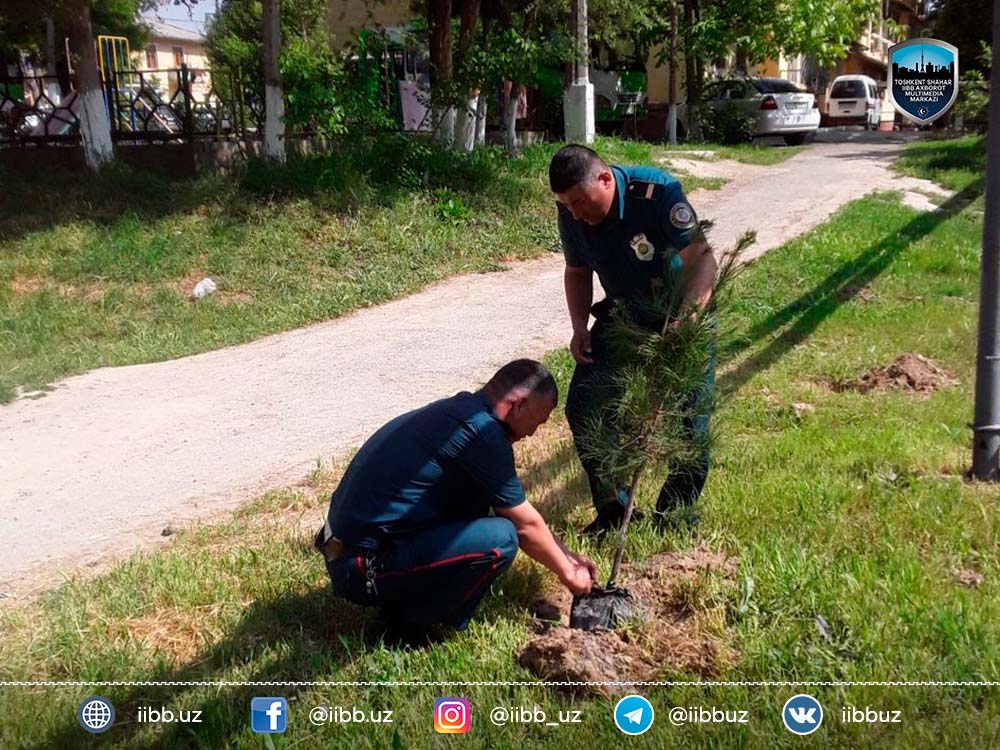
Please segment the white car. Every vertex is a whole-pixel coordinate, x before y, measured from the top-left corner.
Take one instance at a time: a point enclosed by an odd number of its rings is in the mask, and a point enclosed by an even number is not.
[[[862,125],[869,130],[878,129],[881,118],[881,103],[878,85],[874,79],[861,75],[845,75],[834,78],[827,101],[827,115],[831,125],[849,124]]]
[[[796,84],[781,78],[748,78],[715,82],[706,87],[703,96],[704,106],[717,107],[733,102],[755,116],[753,137],[781,135],[788,145],[799,145],[805,141],[806,137],[818,129],[820,122],[820,114],[815,96]]]

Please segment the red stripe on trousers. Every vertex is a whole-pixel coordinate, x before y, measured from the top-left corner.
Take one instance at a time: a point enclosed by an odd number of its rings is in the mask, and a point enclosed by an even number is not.
[[[445,559],[399,571],[393,571],[377,574],[376,578],[382,578],[397,577],[427,570],[461,561],[485,556],[481,553],[469,553]]]

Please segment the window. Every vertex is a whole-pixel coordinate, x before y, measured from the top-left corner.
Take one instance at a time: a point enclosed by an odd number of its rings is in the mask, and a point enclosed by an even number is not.
[[[865,86],[863,82],[858,80],[843,80],[835,82],[830,95],[830,99],[853,98],[861,99],[865,98]]]
[[[772,78],[763,78],[759,79],[753,79],[751,82],[758,92],[762,94],[799,93],[803,91],[802,87],[788,80]]]
[[[722,94],[722,83],[713,83],[706,87],[703,92],[703,99],[707,101],[712,100],[720,99]]]
[[[184,51],[183,47],[173,47],[172,49],[174,65],[179,68],[183,65],[185,61],[184,56]]]
[[[151,69],[157,69],[157,51],[155,45],[151,45],[145,49],[146,68]]]

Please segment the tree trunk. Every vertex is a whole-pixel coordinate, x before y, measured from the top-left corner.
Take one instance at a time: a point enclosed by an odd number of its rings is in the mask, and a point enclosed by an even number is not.
[[[45,41],[46,77],[45,89],[46,95],[53,105],[57,105],[60,103],[61,93],[57,77],[56,57],[55,34],[54,23],[51,17],[45,18]]]
[[[480,0],[461,0],[459,44],[459,68],[461,80],[467,83],[469,79],[467,67],[469,53],[474,43],[476,26],[479,20]],[[475,146],[475,135],[478,89],[470,92],[466,101],[460,103],[457,108],[454,138],[454,146],[462,152],[471,152]]]
[[[687,115],[687,131],[689,139],[699,140],[701,136],[701,126],[700,105],[702,93],[702,84],[703,66],[696,49],[692,49],[691,44],[685,43],[685,72]],[[698,19],[698,0],[684,0],[684,17],[686,30],[690,33],[697,23]]]
[[[453,140],[455,112],[450,100],[449,84],[451,83],[453,70],[452,61],[451,0],[427,0],[432,86],[432,110],[434,139],[439,143],[451,144]]]
[[[475,127],[475,147],[481,147],[485,145],[485,138],[487,115],[487,95],[481,91],[477,99],[477,105]]]
[[[110,122],[101,84],[91,21],[91,8],[89,0],[85,0],[73,8],[70,21],[71,48],[75,59],[75,80],[79,105],[77,109],[80,123],[80,129],[86,165],[95,172],[115,159],[111,136]]]
[[[281,47],[280,0],[263,0],[263,33],[265,100],[264,155],[267,159],[281,163],[286,161],[283,89],[279,66]]]
[[[524,84],[512,82],[505,115],[506,125],[506,144],[509,155],[516,157],[520,155],[520,150],[516,130],[516,124],[519,99],[525,88]]]
[[[466,102],[459,105],[456,117],[454,131],[454,144],[457,149],[466,153],[472,152],[476,145],[476,135],[479,91],[474,91],[472,97]]]

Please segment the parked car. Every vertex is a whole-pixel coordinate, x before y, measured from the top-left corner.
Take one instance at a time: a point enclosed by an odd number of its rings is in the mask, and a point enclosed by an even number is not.
[[[863,125],[866,129],[873,130],[878,128],[881,118],[881,103],[878,84],[874,79],[863,75],[844,75],[834,78],[827,101],[827,116],[829,125]]]
[[[799,145],[820,126],[820,116],[816,97],[801,86],[784,79],[776,78],[748,78],[719,81],[706,86],[703,95],[704,106],[719,107],[734,102],[754,116],[753,137],[781,135],[788,145]]]

